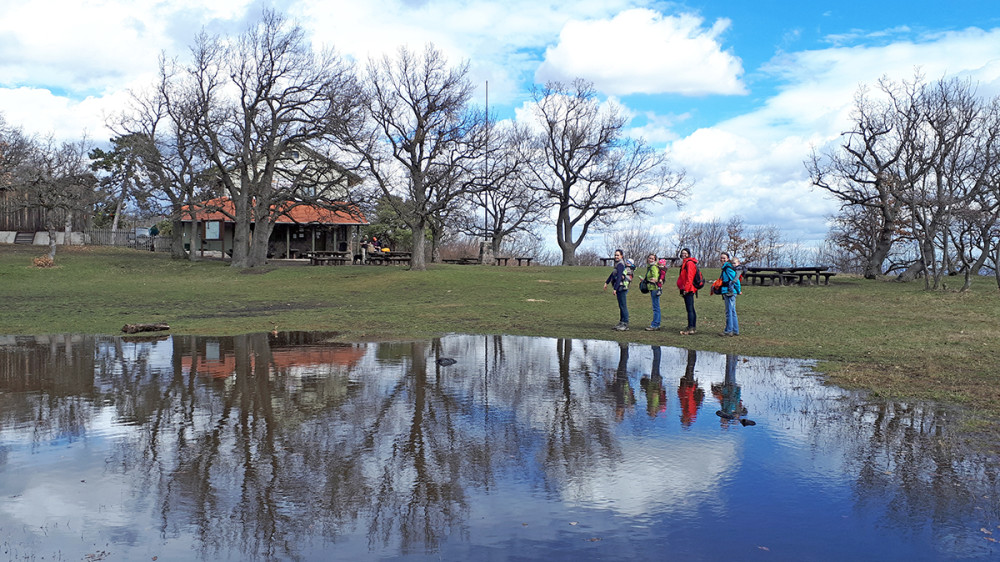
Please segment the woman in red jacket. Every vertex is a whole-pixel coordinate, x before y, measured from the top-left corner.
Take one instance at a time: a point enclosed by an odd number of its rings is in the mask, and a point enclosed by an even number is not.
[[[688,248],[683,248],[680,253],[682,260],[679,276],[677,282],[677,286],[684,300],[688,319],[686,329],[681,331],[680,334],[685,335],[695,334],[696,330],[696,314],[694,306],[694,301],[697,290],[694,286],[693,282],[697,268],[697,260],[692,257]]]

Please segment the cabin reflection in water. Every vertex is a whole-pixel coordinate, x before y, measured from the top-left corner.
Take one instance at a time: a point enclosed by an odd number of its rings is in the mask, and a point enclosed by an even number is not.
[[[989,539],[999,526],[997,465],[989,454],[964,449],[949,441],[954,413],[936,405],[877,401],[821,384],[805,362],[606,342],[499,336],[450,336],[429,341],[338,343],[334,333],[281,333],[223,337],[158,336],[135,338],[88,336],[0,337],[0,534],[11,557],[80,559],[104,552],[120,559],[185,559],[478,558],[563,559],[623,557],[654,559],[671,554],[704,560],[767,552],[781,559],[991,559],[1000,553]]]

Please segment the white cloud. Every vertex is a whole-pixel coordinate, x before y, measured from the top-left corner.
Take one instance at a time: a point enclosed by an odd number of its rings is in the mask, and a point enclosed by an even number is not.
[[[594,82],[599,90],[613,95],[671,93],[690,95],[723,94],[746,94],[746,89],[741,79],[743,72],[741,60],[721,47],[720,37],[729,25],[729,20],[720,19],[707,29],[702,18],[691,15],[665,16],[650,9],[635,9],[622,12],[610,19],[568,22],[561,32],[558,45],[547,49],[544,62],[535,74],[538,82],[553,80],[568,82],[577,77],[583,77]]]
[[[566,23],[578,19],[606,18],[637,4],[646,4],[647,0],[589,0],[571,3],[550,3],[533,0],[510,0],[506,2],[449,0],[430,2],[407,2],[403,0],[391,0],[379,2],[357,2],[353,0],[335,0],[331,2],[308,1],[296,3],[291,14],[310,30],[316,42],[332,46],[359,61],[365,61],[370,57],[393,53],[401,44],[418,50],[431,41],[453,62],[470,60],[470,79],[477,85],[489,81],[491,102],[514,104],[523,92],[523,81],[530,80],[541,59],[541,48],[553,41]]]
[[[985,95],[995,95],[1000,83],[1000,30],[986,31],[974,29],[922,38],[919,42],[906,42],[874,47],[833,48],[782,55],[771,62],[765,70],[782,78],[785,85],[757,110],[697,131],[669,146],[674,163],[684,167],[696,182],[692,197],[682,211],[696,220],[724,219],[739,214],[750,224],[775,224],[782,228],[787,240],[819,245],[827,231],[824,217],[836,211],[837,205],[822,192],[812,188],[804,165],[813,147],[820,148],[836,140],[848,125],[854,95],[861,83],[873,84],[883,74],[895,80],[910,79],[918,66],[931,81],[947,75],[968,76],[981,84],[979,91]],[[661,220],[674,223],[682,215],[669,205],[659,214]]]

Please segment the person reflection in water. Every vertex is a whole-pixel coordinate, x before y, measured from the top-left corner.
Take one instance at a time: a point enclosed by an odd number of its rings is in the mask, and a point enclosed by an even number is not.
[[[723,384],[713,384],[711,388],[714,396],[720,401],[721,409],[715,413],[721,418],[725,424],[727,420],[738,421],[744,425],[754,425],[752,421],[743,419],[749,411],[742,404],[740,387],[736,382],[735,372],[739,357],[734,354],[727,354],[726,359],[725,378]]]
[[[695,420],[699,409],[704,398],[704,391],[694,377],[694,371],[696,362],[697,354],[696,350],[688,350],[687,355],[687,362],[684,376],[680,379],[677,393],[681,407],[681,411],[680,418],[682,427],[689,428]]]
[[[666,396],[660,371],[661,346],[652,346],[653,358],[650,376],[640,378],[640,385],[646,394],[647,404],[647,413],[651,418],[655,418],[659,413],[666,411]]]
[[[619,364],[612,383],[611,388],[615,398],[615,417],[617,421],[623,421],[626,410],[634,407],[636,400],[628,376],[627,368],[628,358],[628,344],[624,342],[619,342],[620,352]]]

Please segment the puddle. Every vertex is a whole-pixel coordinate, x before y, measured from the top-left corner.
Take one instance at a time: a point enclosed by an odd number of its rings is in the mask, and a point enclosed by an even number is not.
[[[499,336],[450,336],[426,342],[340,344],[317,332],[223,338],[0,337],[0,551],[12,559],[205,560],[291,559],[530,560],[630,559],[655,560],[671,557],[699,560],[995,559],[1000,556],[1000,469],[994,459],[950,445],[950,411],[933,405],[880,402],[822,384],[805,362],[593,341]]]

